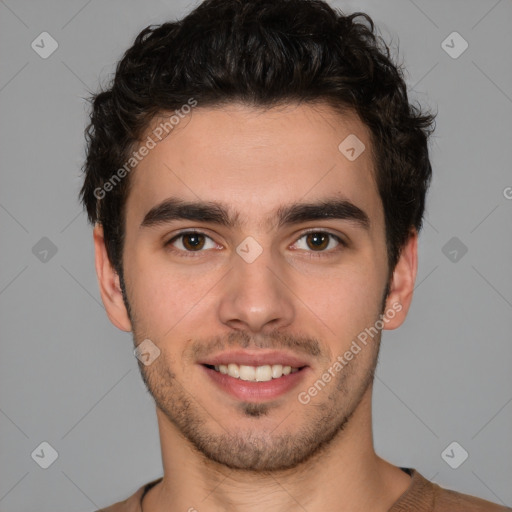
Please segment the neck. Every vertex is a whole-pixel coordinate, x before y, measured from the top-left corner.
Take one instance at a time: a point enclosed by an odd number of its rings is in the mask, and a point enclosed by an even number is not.
[[[291,469],[267,473],[232,469],[207,459],[190,445],[167,419],[161,411],[157,409],[164,469],[164,476],[161,482],[148,491],[143,502],[143,512],[166,512],[181,510],[207,512],[258,512],[264,506],[268,512],[283,512],[293,509],[311,512],[334,510],[341,512],[375,511],[386,512],[407,488],[411,478],[398,468],[386,462],[374,453],[371,423],[371,386],[358,407],[342,431],[327,445],[306,461]]]

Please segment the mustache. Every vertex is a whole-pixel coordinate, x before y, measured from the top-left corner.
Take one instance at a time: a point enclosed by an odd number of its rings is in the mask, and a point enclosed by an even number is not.
[[[274,331],[264,335],[261,334],[253,335],[245,331],[234,331],[225,336],[217,336],[201,341],[197,340],[191,343],[187,350],[194,360],[205,358],[216,353],[229,349],[251,349],[255,348],[263,350],[266,349],[287,349],[295,353],[300,353],[310,356],[317,357],[322,353],[320,341],[313,337],[301,335],[295,335]]]

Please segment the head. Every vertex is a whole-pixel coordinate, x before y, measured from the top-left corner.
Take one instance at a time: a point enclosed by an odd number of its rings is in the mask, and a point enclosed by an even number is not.
[[[144,29],[118,64],[112,84],[93,98],[81,197],[95,231],[96,263],[102,297],[112,323],[133,334],[136,345],[149,338],[161,353],[149,366],[139,365],[160,414],[207,459],[241,469],[285,469],[306,460],[343,430],[373,381],[382,328],[397,328],[404,320],[411,301],[417,263],[416,249],[431,172],[427,143],[434,118],[409,103],[403,76],[367,15],[359,13],[346,16],[320,1],[292,0],[265,1],[207,0],[182,20]],[[306,404],[296,399],[299,389],[272,400],[236,400],[211,385],[203,364],[216,354],[230,349],[281,350],[296,354],[305,364],[302,379],[307,390],[368,328],[376,331],[342,370],[330,372],[332,382]],[[293,422],[283,422],[293,412]]]

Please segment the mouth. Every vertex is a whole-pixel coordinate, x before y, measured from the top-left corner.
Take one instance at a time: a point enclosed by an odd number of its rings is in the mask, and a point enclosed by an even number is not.
[[[277,364],[269,365],[253,366],[231,363],[226,365],[224,364],[217,365],[203,364],[206,368],[213,370],[221,374],[237,379],[250,382],[268,382],[300,371],[307,366],[293,367],[289,365]]]
[[[305,389],[304,381],[312,369],[308,366],[294,367],[279,364],[256,366],[241,365],[234,363],[223,365],[202,364],[198,366],[203,369],[207,379],[218,390],[236,400],[254,403],[261,403],[280,398],[300,386]]]
[[[215,388],[237,399],[256,403],[275,399],[286,394],[305,380],[312,369],[308,362],[297,355],[287,351],[279,350],[261,350],[234,350],[216,354],[198,362],[209,382],[213,384]]]

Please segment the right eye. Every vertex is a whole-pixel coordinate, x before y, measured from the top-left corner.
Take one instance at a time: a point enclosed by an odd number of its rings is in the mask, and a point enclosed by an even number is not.
[[[172,250],[186,252],[200,252],[204,249],[214,249],[218,246],[210,237],[203,233],[196,231],[187,231],[179,234],[170,239],[164,246],[172,246]]]

